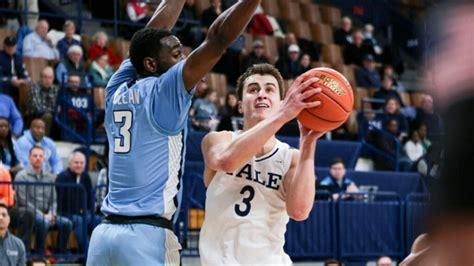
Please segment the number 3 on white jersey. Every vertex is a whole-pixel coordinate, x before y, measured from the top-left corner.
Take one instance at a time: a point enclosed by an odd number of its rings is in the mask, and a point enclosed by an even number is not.
[[[131,134],[130,129],[132,125],[132,118],[133,120],[132,112],[127,110],[122,111],[114,111],[114,122],[122,124],[119,130],[120,137],[116,137],[114,140],[114,153],[128,153],[131,148]]]

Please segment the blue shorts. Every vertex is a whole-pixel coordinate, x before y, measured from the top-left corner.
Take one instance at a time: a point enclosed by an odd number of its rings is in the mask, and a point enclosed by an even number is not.
[[[161,227],[144,224],[110,224],[102,223],[95,228],[92,234],[89,246],[86,266],[118,266],[141,265],[145,266],[150,265],[180,265],[180,252],[181,247],[177,238],[172,231]]]

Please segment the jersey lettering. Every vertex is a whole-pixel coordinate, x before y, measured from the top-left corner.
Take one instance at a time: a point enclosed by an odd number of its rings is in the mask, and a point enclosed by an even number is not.
[[[282,175],[274,173],[269,172],[267,173],[263,173],[259,171],[255,170],[253,172],[252,167],[250,164],[247,164],[234,176],[240,178],[244,178],[250,181],[252,181],[271,189],[277,190],[280,188],[280,184],[283,177]],[[226,174],[231,176],[234,174],[232,173],[226,173]],[[252,177],[252,172],[254,173],[254,177]],[[268,178],[263,178],[266,176]]]

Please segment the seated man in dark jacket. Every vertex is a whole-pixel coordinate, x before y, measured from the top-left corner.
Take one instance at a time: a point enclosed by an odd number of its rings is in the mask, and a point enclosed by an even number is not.
[[[339,158],[335,158],[330,165],[330,175],[324,178],[319,184],[317,188],[319,190],[326,190],[331,193],[334,200],[339,200],[339,194],[343,192],[358,192],[358,188],[352,180],[346,177],[346,171],[345,166],[343,160]]]
[[[83,153],[76,151],[69,156],[69,164],[68,168],[59,174],[56,180],[56,184],[79,184],[83,186],[85,190],[85,194],[81,189],[61,186],[56,187],[57,191],[58,207],[58,213],[70,219],[73,223],[73,228],[79,248],[79,252],[84,252],[88,241],[87,234],[84,230],[84,223],[89,224],[91,217],[89,209],[91,198],[92,183],[89,174],[85,171],[86,159]]]

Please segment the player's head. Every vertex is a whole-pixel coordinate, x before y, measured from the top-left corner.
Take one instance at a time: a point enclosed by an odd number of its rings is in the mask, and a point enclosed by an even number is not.
[[[130,48],[130,59],[138,74],[142,76],[156,76],[164,73],[174,65],[181,61],[184,57],[182,53],[182,46],[178,38],[171,33],[170,31],[151,28],[145,28],[138,31],[132,37]]]
[[[344,177],[346,173],[345,165],[343,160],[340,158],[336,158],[332,160],[330,164],[330,172],[331,176],[335,178],[337,180],[342,180]]]
[[[240,76],[237,82],[237,96],[239,100],[239,110],[244,116],[244,118],[254,119],[258,122],[265,118],[273,112],[279,109],[282,100],[284,96],[283,78],[277,69],[273,66],[269,64],[257,64],[247,69],[245,73]]]

